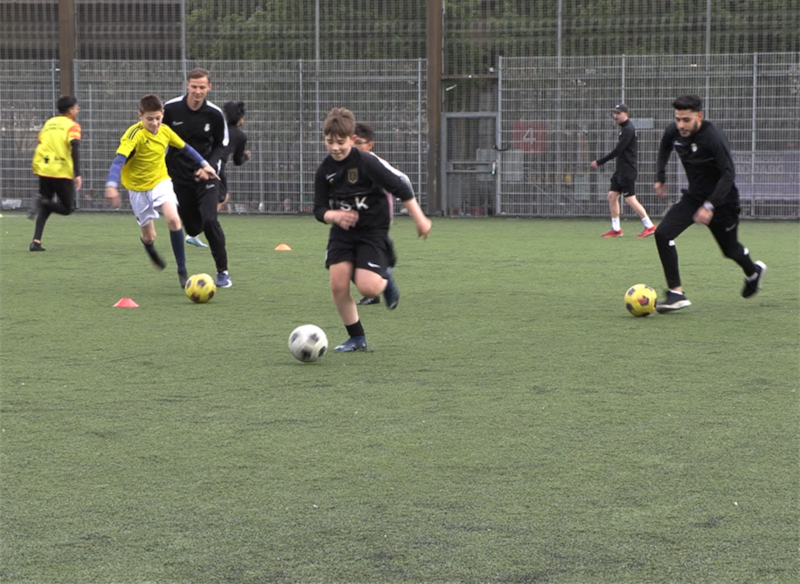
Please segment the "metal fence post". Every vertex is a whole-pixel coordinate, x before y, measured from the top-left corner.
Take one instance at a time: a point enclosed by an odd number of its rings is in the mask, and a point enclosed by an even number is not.
[[[502,123],[503,115],[502,99],[503,85],[503,55],[498,55],[498,78],[497,89],[498,93],[497,100],[497,115],[495,131],[495,145],[497,161],[497,171],[495,174],[495,194],[494,211],[495,215],[499,215],[501,210],[502,196],[502,178],[504,170],[504,163],[502,154],[506,149],[503,145]]]
[[[304,148],[305,110],[303,107],[304,99],[304,92],[303,88],[304,78],[304,61],[300,59],[299,64],[298,78],[299,94],[299,101],[300,105],[299,112],[299,135],[298,139],[299,147],[299,165],[300,209],[304,207],[305,189],[305,182],[304,178],[305,174],[305,164],[304,166],[305,156]]]
[[[423,77],[424,59],[418,59],[417,84],[417,107],[420,114],[417,118],[417,192],[417,198],[422,191],[421,176],[422,178],[422,131],[423,93],[422,89],[423,85]]]
[[[75,19],[75,4],[74,0],[59,0],[59,42],[60,64],[60,95],[74,95],[73,76],[73,66],[76,50]]]
[[[751,171],[750,175],[751,191],[751,195],[749,203],[749,215],[752,216],[755,214],[755,195],[756,157],[756,139],[757,117],[757,89],[758,83],[757,60],[757,53],[753,53],[753,59],[752,88],[751,125]]]

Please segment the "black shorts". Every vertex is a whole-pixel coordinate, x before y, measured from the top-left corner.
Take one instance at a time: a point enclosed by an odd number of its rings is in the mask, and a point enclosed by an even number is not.
[[[636,191],[635,189],[636,177],[634,176],[623,174],[616,172],[612,175],[611,182],[610,191],[621,193],[623,197],[634,196]]]
[[[338,229],[331,231],[326,254],[326,268],[339,263],[350,262],[357,268],[370,270],[386,278],[388,274],[387,269],[395,266],[396,260],[392,240],[387,234],[379,233],[357,233]]]

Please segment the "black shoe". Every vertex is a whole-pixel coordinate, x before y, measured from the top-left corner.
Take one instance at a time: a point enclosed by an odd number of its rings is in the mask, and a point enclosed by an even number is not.
[[[153,244],[147,244],[140,238],[143,244],[145,250],[151,260],[156,267],[160,270],[164,270],[167,264],[160,256],[157,252]]]
[[[166,268],[166,264],[164,261],[154,249],[151,253],[148,249],[147,251],[148,255],[153,263],[159,270],[163,270]]]
[[[186,283],[188,279],[188,275],[187,271],[180,271],[179,269],[178,274],[179,280],[181,288],[185,289]]]
[[[755,276],[745,279],[745,283],[742,293],[742,298],[749,298],[755,295],[761,289],[761,282],[766,271],[767,267],[762,261],[755,262],[756,272]]]
[[[41,243],[37,242],[31,242],[29,249],[32,252],[41,252],[46,251],[46,249],[42,247]]]
[[[678,310],[690,306],[691,302],[686,297],[683,293],[674,292],[668,289],[665,293],[665,300],[657,300],[656,307],[656,311],[660,313],[664,313]]]
[[[365,336],[357,336],[355,337],[351,337],[346,341],[339,346],[335,347],[334,351],[339,352],[346,352],[367,351],[367,346]]]
[[[374,297],[367,297],[365,296],[359,300],[356,304],[359,306],[371,305],[376,304],[380,304],[380,296]]]
[[[393,273],[391,268],[387,269],[387,284],[383,292],[384,297],[386,301],[388,310],[392,310],[396,308],[399,302],[400,294],[393,277]]]

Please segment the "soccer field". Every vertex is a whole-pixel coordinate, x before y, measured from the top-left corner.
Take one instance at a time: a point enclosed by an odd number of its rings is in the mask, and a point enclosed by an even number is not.
[[[626,287],[642,281],[663,292],[663,276],[653,239],[635,239],[642,225],[629,219],[622,239],[602,240],[608,221],[434,218],[430,239],[418,241],[412,220],[398,216],[392,230],[399,258],[395,273],[402,297],[398,308],[359,307],[372,353],[328,354],[320,363],[300,364],[287,350],[289,332],[310,322],[325,329],[332,347],[347,338],[330,298],[323,258],[329,229],[310,217],[223,216],[233,288],[220,290],[208,305],[191,304],[179,287],[165,222],[159,219],[157,247],[170,265],[163,273],[151,268],[131,213],[52,216],[43,237],[44,254],[27,251],[34,225],[18,213],[0,219],[0,581],[11,584],[386,583],[735,584],[798,583],[800,408],[800,227],[797,222],[744,222],[739,238],[768,268],[762,292],[748,300],[741,299],[742,275],[737,265],[723,258],[708,230],[694,225],[677,240],[685,289],[693,305],[674,314],[632,318],[622,305]],[[214,272],[209,250],[186,247],[189,273]],[[123,297],[133,298],[140,308],[112,308]],[[274,251],[283,242],[293,251]]]

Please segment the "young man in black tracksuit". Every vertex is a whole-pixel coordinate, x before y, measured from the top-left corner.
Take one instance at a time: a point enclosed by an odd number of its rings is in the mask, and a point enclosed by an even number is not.
[[[738,263],[746,276],[742,296],[747,299],[757,293],[766,270],[765,263],[752,261],[748,250],[737,239],[740,209],[738,189],[735,184],[735,169],[728,141],[724,134],[712,123],[703,119],[702,99],[695,95],[684,95],[674,100],[675,121],[667,127],[661,140],[657,159],[655,191],[658,196],[665,196],[666,166],[674,149],[682,162],[688,181],[688,189],[682,189],[683,196],[668,211],[656,230],[655,239],[669,289],[664,300],[657,303],[658,312],[670,312],[691,305],[682,288],[674,239],[694,223],[707,225],[724,255]]]
[[[331,225],[326,257],[333,301],[349,336],[348,340],[334,348],[338,353],[367,350],[366,338],[350,288],[351,280],[362,295],[372,297],[383,293],[388,309],[394,309],[399,301],[399,292],[395,284],[392,271],[395,259],[391,240],[388,235],[392,216],[391,199],[386,192],[401,199],[415,223],[419,237],[427,237],[432,222],[424,215],[411,189],[389,165],[371,153],[364,153],[354,147],[355,120],[352,112],[343,108],[333,108],[322,126],[328,154],[316,172],[315,181],[314,215],[318,221]]]
[[[644,207],[637,199],[635,185],[638,174],[638,140],[635,126],[628,116],[628,108],[626,104],[622,103],[614,107],[612,111],[615,122],[619,125],[618,142],[615,148],[608,154],[594,161],[590,165],[591,169],[596,169],[612,159],[616,159],[616,167],[611,179],[611,184],[607,199],[609,204],[612,226],[611,230],[605,233],[600,237],[607,238],[622,237],[623,233],[621,227],[620,218],[621,212],[620,195],[633,210],[644,224],[644,230],[636,236],[643,239],[655,233],[655,228]]]
[[[216,283],[217,287],[230,287],[232,283],[229,277],[225,235],[218,220],[218,207],[221,180],[211,177],[173,149],[167,153],[167,163],[169,174],[172,179],[179,204],[178,210],[186,232],[193,237],[202,231],[205,235],[215,262],[217,274]],[[164,103],[164,123],[196,151],[220,174],[225,148],[228,143],[228,131],[223,112],[218,107],[207,100],[206,96],[212,87],[209,72],[200,68],[189,71],[187,83],[187,94]]]

